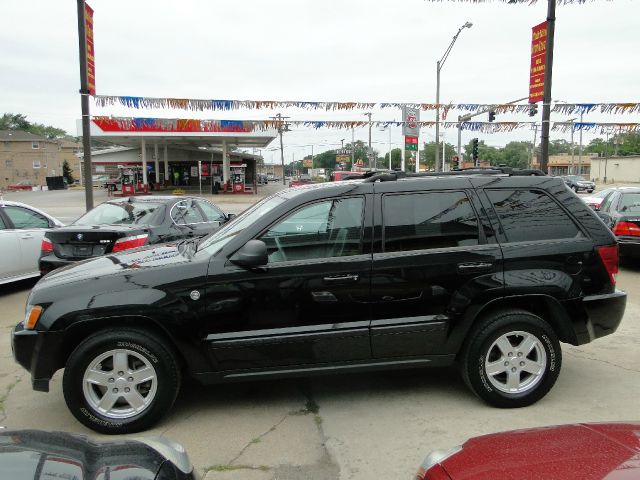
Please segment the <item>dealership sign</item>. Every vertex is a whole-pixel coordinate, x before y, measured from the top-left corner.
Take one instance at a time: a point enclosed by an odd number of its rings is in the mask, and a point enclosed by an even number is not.
[[[408,136],[419,137],[419,130],[418,123],[420,119],[420,109],[411,108],[407,106],[403,106],[402,109],[403,124],[402,133],[403,135]]]
[[[93,23],[93,10],[89,5],[85,3],[85,13],[84,17],[85,25],[86,62],[86,71],[88,91],[90,95],[95,96],[96,92],[95,79],[95,69],[94,46]]]
[[[544,96],[544,82],[546,59],[547,25],[546,21],[532,28],[532,38],[531,55],[530,74],[529,97],[529,103],[536,103],[543,100]]]

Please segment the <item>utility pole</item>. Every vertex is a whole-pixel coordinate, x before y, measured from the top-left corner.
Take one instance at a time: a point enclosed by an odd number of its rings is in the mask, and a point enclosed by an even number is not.
[[[351,171],[354,171],[355,163],[355,140],[354,129],[352,126],[352,133],[351,152],[351,156],[352,162]]]
[[[275,120],[280,140],[281,165],[282,167],[282,181],[283,185],[286,185],[285,174],[284,160],[283,143],[283,132],[289,131],[289,124],[285,121],[290,117],[283,117],[279,112],[275,117],[271,117],[271,119]]]
[[[85,204],[87,212],[93,208],[93,182],[91,152],[90,122],[89,95],[87,72],[86,26],[85,23],[85,0],[77,0],[78,30],[79,43],[80,73],[80,84],[82,124],[84,172]]]
[[[582,125],[583,119],[583,113],[585,112],[581,112],[580,116],[580,120],[581,126],[579,132],[579,151],[578,170],[578,174],[582,176],[582,164],[583,144],[583,139],[582,135],[583,131]]]
[[[531,151],[531,159],[530,168],[533,168],[534,158],[535,154],[535,150],[537,138],[538,129],[538,125],[537,123],[532,126],[534,131],[534,136],[533,143]]]
[[[369,120],[369,129],[368,146],[369,166],[370,170],[373,169],[372,164],[373,159],[372,144],[371,136],[372,132],[371,133],[372,124],[371,120],[372,114],[371,112],[368,112],[363,115],[368,116]]]
[[[543,172],[548,173],[548,163],[549,141],[551,100],[552,82],[553,52],[554,44],[555,18],[556,0],[548,0],[547,27],[547,32],[545,57],[544,90],[542,116],[541,151],[541,158],[540,167]]]

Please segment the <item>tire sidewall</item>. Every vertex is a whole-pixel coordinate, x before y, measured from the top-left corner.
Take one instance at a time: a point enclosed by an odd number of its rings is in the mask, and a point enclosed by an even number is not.
[[[515,408],[531,405],[546,395],[555,383],[558,377],[561,365],[561,350],[556,335],[548,325],[537,316],[525,314],[514,314],[501,318],[486,328],[481,330],[479,337],[471,343],[467,357],[467,373],[470,386],[478,396],[492,405],[504,408]],[[542,380],[530,390],[516,394],[507,394],[496,389],[490,382],[485,370],[485,360],[491,345],[501,336],[512,331],[522,331],[527,332],[537,337],[544,349],[547,359],[546,365]]]
[[[63,391],[67,405],[72,414],[82,423],[93,430],[108,434],[120,434],[137,432],[148,428],[169,410],[175,400],[179,386],[179,375],[170,351],[160,341],[136,331],[119,332],[106,332],[87,339],[76,348],[67,362],[63,379]],[[86,369],[98,356],[108,350],[124,349],[132,351],[144,357],[155,368],[157,385],[155,397],[150,405],[138,415],[124,419],[112,419],[96,411],[90,406],[85,398],[83,387],[83,379]]]

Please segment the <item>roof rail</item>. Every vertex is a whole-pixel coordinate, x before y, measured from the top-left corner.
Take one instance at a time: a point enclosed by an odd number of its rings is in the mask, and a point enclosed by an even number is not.
[[[444,176],[477,175],[497,175],[520,176],[543,176],[547,175],[543,171],[536,169],[517,169],[510,167],[491,167],[487,168],[476,167],[446,172],[420,172],[416,173],[406,172],[387,172],[374,174],[365,178],[364,182],[371,183],[378,181],[384,182],[387,181],[395,181],[402,178],[437,177]]]

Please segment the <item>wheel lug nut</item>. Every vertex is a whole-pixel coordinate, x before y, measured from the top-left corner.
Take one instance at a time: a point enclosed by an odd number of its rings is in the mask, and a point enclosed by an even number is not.
[[[112,393],[118,393],[118,388],[114,388],[112,391],[114,392]]]
[[[118,374],[119,376],[123,376],[124,374],[124,372],[123,371],[119,371]]]
[[[523,366],[521,367],[525,366],[525,362],[521,361],[520,364],[520,366]]]
[[[512,351],[511,353],[510,351],[508,354],[509,357],[512,357],[513,355]]]
[[[110,383],[114,383],[115,379],[113,378],[109,378],[108,381]]]
[[[514,367],[510,370],[515,373],[517,370],[517,369],[518,368]]]
[[[523,355],[523,353],[522,352],[518,352],[517,356],[520,357],[524,356]]]
[[[130,388],[129,387],[125,387],[125,390],[124,388],[125,393],[129,393],[130,392]]]
[[[133,382],[134,378],[133,380],[133,377],[128,377],[128,379],[126,379],[130,382]]]
[[[504,366],[509,366],[509,362],[507,361],[505,361],[504,364]]]

